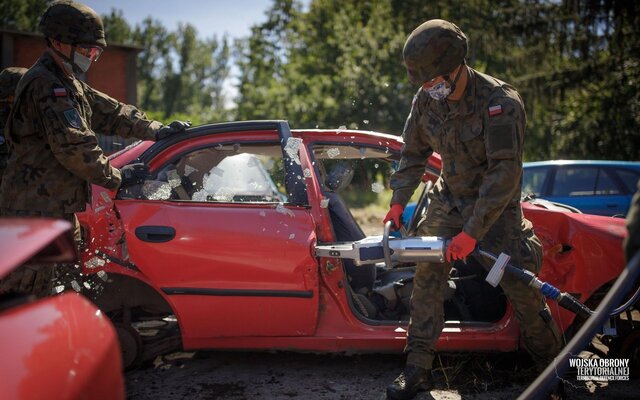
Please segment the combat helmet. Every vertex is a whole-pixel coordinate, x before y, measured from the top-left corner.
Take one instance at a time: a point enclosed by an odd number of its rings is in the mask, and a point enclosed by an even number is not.
[[[403,50],[403,57],[410,81],[415,84],[422,84],[438,76],[445,75],[451,72],[464,61],[467,50],[467,39],[464,33],[453,23],[439,19],[434,19],[425,22],[416,28],[408,37]]]
[[[3,100],[11,96],[13,96],[18,83],[27,70],[26,68],[18,67],[8,67],[0,72],[0,100]]]
[[[80,44],[93,45],[106,47],[105,33],[103,23],[100,17],[94,10],[89,7],[70,0],[62,0],[51,3],[42,16],[40,21],[39,28],[45,37],[54,39],[63,43],[75,45]]]

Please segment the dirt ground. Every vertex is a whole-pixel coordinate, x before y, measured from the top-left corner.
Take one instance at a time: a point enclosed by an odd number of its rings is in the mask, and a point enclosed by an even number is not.
[[[175,353],[155,360],[155,365],[126,373],[127,398],[133,400],[160,399],[175,400],[184,399],[203,400],[226,399],[232,400],[249,399],[301,399],[318,400],[341,399],[385,399],[385,388],[402,369],[404,358],[400,355],[326,355],[283,353],[196,352],[192,353]],[[433,370],[437,388],[429,393],[421,393],[415,398],[440,400],[471,399],[485,400],[494,399],[515,399],[536,376],[525,355],[509,353],[497,355],[469,354],[443,355],[436,362],[438,368]],[[569,399],[640,399],[640,381],[599,383],[577,381],[569,372],[565,378]]]

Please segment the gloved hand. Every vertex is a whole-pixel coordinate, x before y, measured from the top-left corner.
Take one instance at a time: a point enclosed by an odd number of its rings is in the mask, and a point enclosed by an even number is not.
[[[150,175],[149,169],[147,165],[143,163],[136,163],[132,164],[126,165],[120,169],[121,177],[121,181],[120,188],[127,187],[143,183]]]
[[[396,231],[402,227],[402,221],[401,217],[405,208],[399,204],[392,204],[386,216],[383,221],[383,224],[391,220],[394,222]]]
[[[172,135],[184,133],[187,128],[191,126],[191,121],[182,121],[176,120],[167,125],[164,126],[157,131],[155,135],[156,141],[164,139]]]
[[[476,239],[470,236],[463,231],[462,231],[452,239],[447,249],[446,255],[446,259],[450,261],[464,259],[474,250],[477,243]]]

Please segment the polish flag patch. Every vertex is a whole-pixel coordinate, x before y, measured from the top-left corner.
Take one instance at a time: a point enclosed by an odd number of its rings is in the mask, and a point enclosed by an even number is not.
[[[67,96],[67,92],[65,88],[61,88],[61,87],[59,88],[54,88],[53,91],[55,97],[63,97]]]
[[[502,106],[500,105],[496,105],[494,106],[490,106],[488,109],[489,116],[494,116],[498,115],[502,113]]]

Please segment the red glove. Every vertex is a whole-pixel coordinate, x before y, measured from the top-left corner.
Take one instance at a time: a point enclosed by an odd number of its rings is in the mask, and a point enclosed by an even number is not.
[[[477,241],[463,231],[452,239],[447,249],[446,255],[446,259],[450,261],[465,259],[475,248]]]
[[[403,205],[397,204],[392,204],[386,216],[383,221],[383,224],[389,221],[393,221],[395,225],[396,230],[401,228],[402,224],[401,216],[402,216],[404,209]]]

